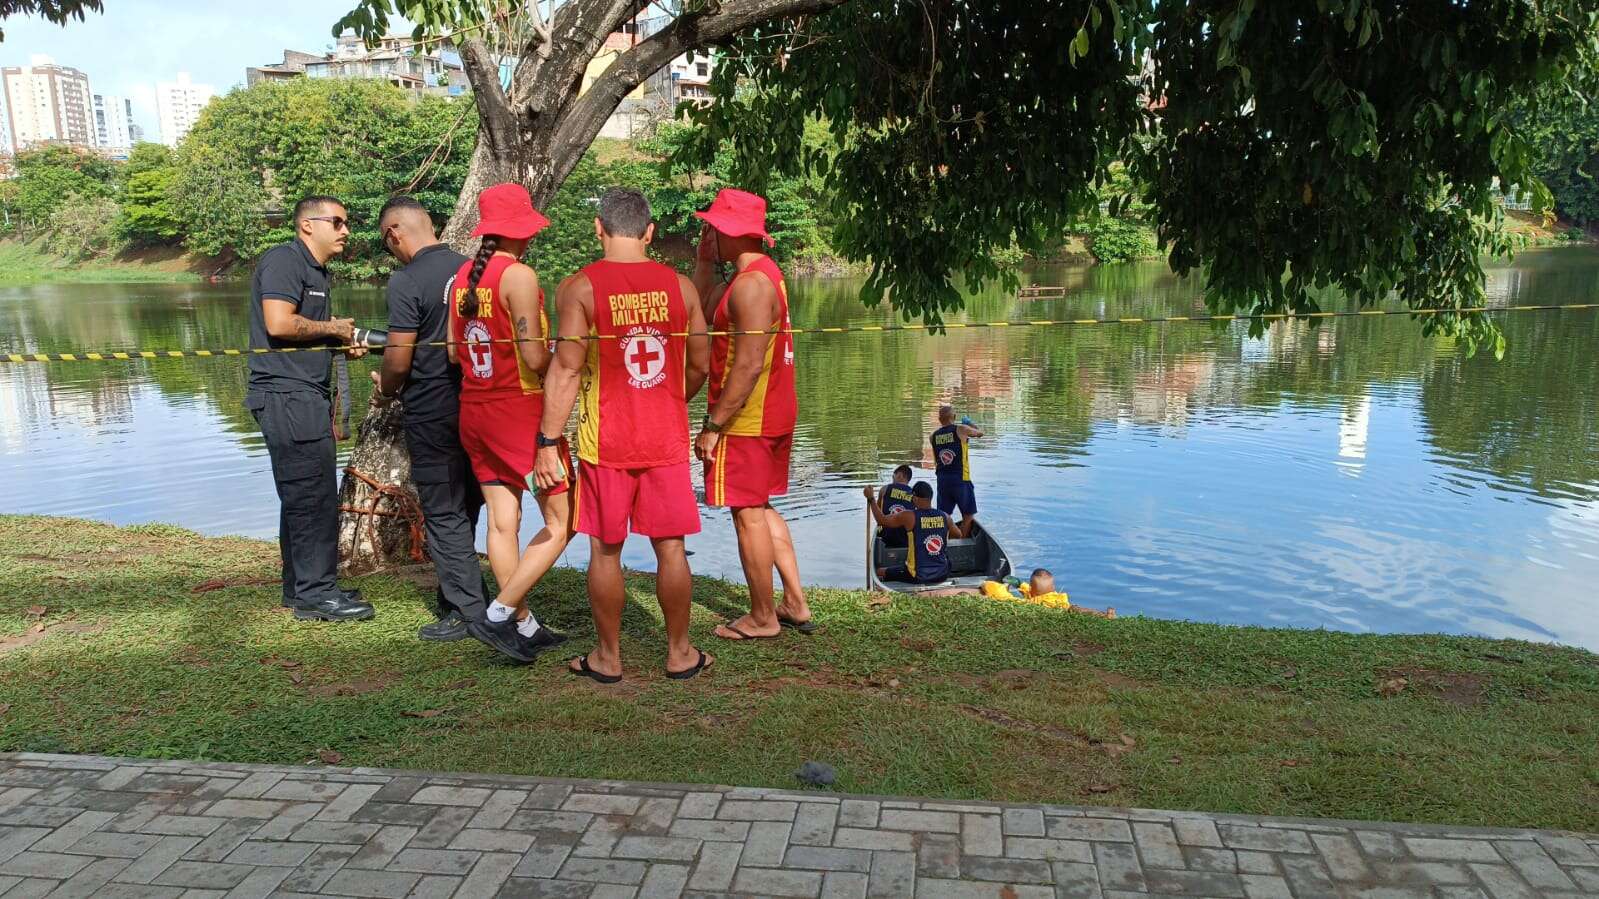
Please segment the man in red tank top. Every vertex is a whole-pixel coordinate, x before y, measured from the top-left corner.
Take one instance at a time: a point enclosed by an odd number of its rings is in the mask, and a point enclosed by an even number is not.
[[[708,210],[695,214],[704,221],[694,280],[706,304],[706,317],[712,328],[713,336],[708,389],[708,411],[695,444],[696,456],[704,462],[706,504],[731,508],[741,560],[752,598],[750,613],[716,629],[717,636],[734,640],[774,637],[786,626],[808,634],[815,630],[800,579],[792,537],[785,519],[770,505],[770,499],[787,493],[792,435],[797,417],[793,346],[787,294],[782,273],[763,247],[774,242],[765,229],[766,201],[744,190],[722,189]],[[774,604],[772,571],[775,564],[785,589],[782,604]],[[718,268],[724,260],[734,263],[734,276],[725,285],[718,283]]]
[[[625,594],[620,554],[629,531],[651,538],[657,560],[656,589],[668,636],[667,676],[677,680],[695,676],[714,660],[690,644],[688,630],[692,584],[683,537],[701,530],[689,465],[687,400],[698,392],[707,375],[709,350],[703,333],[706,329],[694,283],[645,255],[654,230],[647,200],[638,190],[612,189],[602,196],[595,225],[605,256],[562,282],[556,296],[560,341],[545,381],[545,402],[535,475],[539,488],[552,489],[572,477],[557,446],[580,391],[575,529],[590,536],[588,591],[597,632],[597,647],[568,663],[572,673],[614,684],[622,675],[619,635]]]

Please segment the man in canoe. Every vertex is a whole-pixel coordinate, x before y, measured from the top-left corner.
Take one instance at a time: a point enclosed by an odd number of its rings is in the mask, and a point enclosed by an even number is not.
[[[950,569],[947,547],[948,540],[960,537],[960,532],[948,515],[932,507],[933,491],[930,485],[921,481],[912,488],[914,508],[886,515],[878,507],[874,489],[868,486],[863,489],[871,513],[879,526],[885,529],[899,528],[904,532],[910,545],[905,564],[878,568],[877,575],[882,580],[926,584],[938,583],[948,577]]]
[[[937,482],[937,509],[950,516],[958,507],[961,513],[960,536],[969,537],[976,513],[975,495],[970,473],[969,439],[983,437],[985,433],[965,418],[957,424],[953,405],[944,404],[938,410],[939,427],[929,436]]]
[[[911,466],[903,464],[894,469],[892,481],[881,490],[878,503],[883,514],[891,516],[899,512],[914,509],[914,495],[910,484],[913,474]],[[904,548],[908,545],[905,530],[896,528],[886,528],[880,532],[886,546],[893,548]]]

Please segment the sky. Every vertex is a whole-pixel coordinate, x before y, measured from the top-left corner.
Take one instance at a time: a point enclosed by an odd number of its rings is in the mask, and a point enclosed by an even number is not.
[[[179,71],[189,71],[193,82],[211,85],[219,94],[244,83],[245,67],[280,61],[285,48],[317,53],[332,44],[331,26],[355,4],[346,0],[271,0],[265,3],[237,0],[104,0],[105,13],[89,13],[84,21],[57,26],[35,17],[16,16],[3,21],[4,41],[0,45],[0,66],[27,65],[32,54],[52,55],[57,63],[85,71],[94,93],[124,96],[133,101],[134,121],[144,129],[147,139],[158,140],[154,84],[174,79]]]

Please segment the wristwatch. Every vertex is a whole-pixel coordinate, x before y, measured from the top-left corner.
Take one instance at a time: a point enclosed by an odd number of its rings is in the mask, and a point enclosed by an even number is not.
[[[724,426],[716,424],[708,413],[707,413],[701,423],[702,431],[717,433],[722,432]]]
[[[536,444],[538,448],[549,447],[558,447],[560,444],[560,438],[550,438],[546,436],[540,431],[537,435]]]

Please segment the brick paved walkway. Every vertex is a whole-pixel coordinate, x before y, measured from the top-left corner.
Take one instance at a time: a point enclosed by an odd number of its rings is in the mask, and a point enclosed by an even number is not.
[[[825,793],[354,769],[325,769],[18,754],[0,756],[0,897],[234,897],[307,894],[384,897],[643,897],[693,895],[828,897],[1147,897],[1166,893],[1226,897],[1512,897],[1599,895],[1599,835],[1438,827],[857,797]]]

